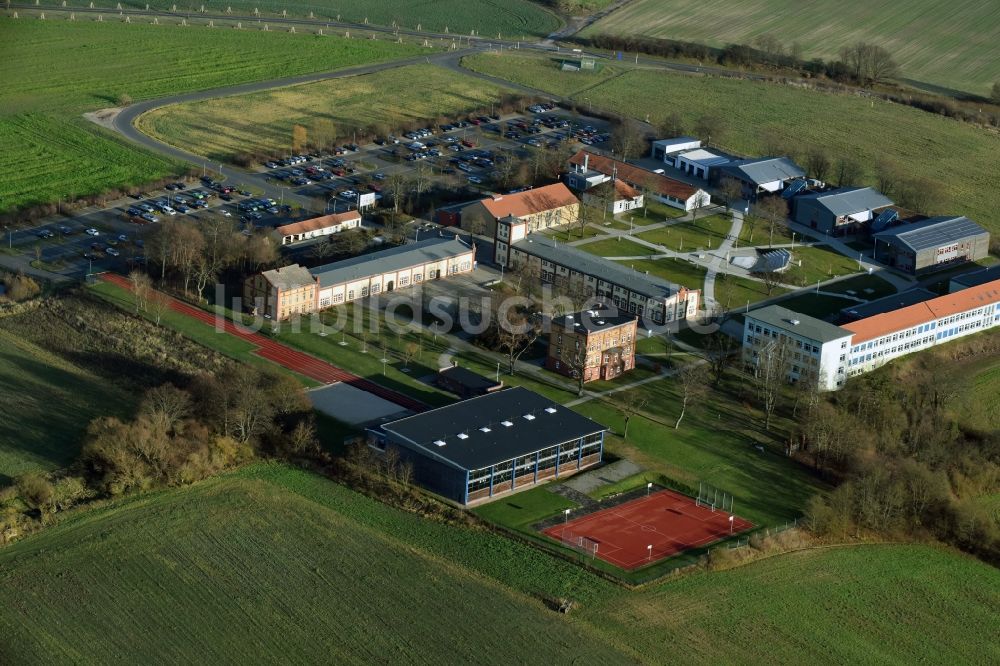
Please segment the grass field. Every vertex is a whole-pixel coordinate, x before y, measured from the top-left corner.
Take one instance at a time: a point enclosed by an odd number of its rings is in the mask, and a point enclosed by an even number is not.
[[[847,0],[838,3],[805,6],[792,0],[759,0],[736,4],[723,0],[635,0],[584,30],[583,35],[613,34],[674,39],[720,46],[732,43],[750,43],[756,36],[773,35],[788,47],[794,42],[801,44],[805,59],[836,57],[840,49],[860,41],[872,41],[888,49],[900,65],[904,77],[977,93],[986,93],[994,81],[1000,78],[1000,4],[972,0],[945,2],[938,0],[874,0]]]
[[[717,275],[715,289],[715,299],[725,310],[745,308],[747,303],[751,304],[781,295],[789,291],[783,287],[775,286],[768,295],[766,287],[762,282],[733,275],[721,273]]]
[[[266,92],[161,108],[145,114],[139,119],[139,127],[145,132],[171,144],[188,146],[197,153],[222,160],[241,151],[256,150],[277,154],[290,149],[294,123],[328,136],[330,123],[340,138],[349,137],[351,130],[378,123],[391,128],[404,121],[459,113],[487,105],[501,94],[502,88],[432,65],[413,65],[367,75],[290,87]]]
[[[489,531],[446,525],[397,511],[311,474],[278,465],[258,465],[192,486],[132,498],[70,516],[64,522],[0,551],[0,629],[5,637],[0,655],[7,664],[107,663],[110,655],[119,663],[283,661],[385,662],[418,655],[441,664],[480,661],[485,650],[519,662],[670,663],[729,663],[740,661],[839,663],[863,661],[952,663],[995,660],[1000,657],[990,628],[1000,607],[992,591],[999,583],[997,570],[963,556],[923,546],[871,546],[809,551],[773,558],[732,571],[698,574],[638,591],[623,590],[566,562]],[[547,609],[539,598],[579,601],[579,609],[566,617]],[[549,504],[525,492],[525,504]]]
[[[693,289],[699,289],[703,283],[707,271],[702,267],[687,261],[668,258],[656,259],[622,260],[619,263],[638,272],[645,272]]]
[[[887,155],[906,167],[907,174],[941,184],[942,194],[933,212],[967,215],[995,233],[1000,232],[1000,219],[996,215],[997,198],[994,184],[1000,180],[1000,136],[975,127],[904,106],[843,95],[806,90],[779,84],[662,72],[617,65],[613,75],[604,70],[595,74],[561,73],[550,59],[520,54],[466,56],[462,62],[473,69],[530,86],[570,96],[584,109],[588,103],[604,108],[658,124],[673,112],[679,113],[688,131],[701,114],[720,112],[727,128],[719,141],[723,147],[740,154],[759,155],[764,153],[764,138],[773,133],[802,152],[821,145],[832,158],[847,154],[865,166],[865,184],[875,185],[875,161]]]
[[[484,653],[501,653],[520,662],[530,659],[626,663],[625,656],[588,633],[581,624],[547,610],[541,602],[485,576],[440,552],[463,538],[468,546],[486,548],[503,539],[486,533],[457,534],[461,529],[427,524],[425,540],[445,540],[445,548],[424,546],[412,533],[421,518],[397,513],[322,479],[289,469],[264,467],[187,488],[150,495],[92,511],[0,553],[2,576],[0,626],[5,637],[0,651],[6,663],[107,663],[110,654],[121,663],[149,663],[158,661],[384,663],[423,654],[454,664],[479,661]],[[409,531],[397,532],[373,518]],[[496,557],[497,553],[480,553],[471,558]]]
[[[995,591],[1000,583],[1000,571],[968,557],[929,547],[888,545],[812,550],[776,557],[744,567],[714,574],[698,574],[623,599],[609,598],[580,614],[616,645],[629,646],[639,661],[681,663],[831,663],[979,663],[1000,660],[1000,648],[992,637],[1000,604]]]
[[[965,374],[968,391],[962,391],[969,398],[960,402],[959,409],[963,417],[963,422],[972,427],[988,431],[996,428],[1000,420],[1000,357],[977,359],[970,364],[975,367],[966,367],[966,371],[972,374]]]
[[[109,415],[124,416],[135,402],[133,396],[98,377],[4,330],[0,330],[0,413],[6,415],[0,421],[0,487],[7,485],[12,478],[29,471],[47,471],[68,466],[78,455],[88,423],[95,417]]]
[[[798,313],[811,316],[830,321],[844,308],[858,304],[856,300],[808,292],[793,296],[783,300],[778,304]]]
[[[649,256],[657,253],[655,249],[640,244],[623,237],[605,239],[588,242],[577,246],[577,248],[598,256],[605,257],[638,256]]]
[[[701,249],[718,248],[728,235],[732,224],[731,219],[718,215],[710,215],[697,220],[676,223],[660,228],[644,232],[638,235],[642,239],[651,242],[656,243],[674,251],[691,251]]]
[[[454,35],[469,35],[472,30],[484,38],[496,37],[498,31],[504,39],[523,39],[527,37],[542,37],[557,29],[561,22],[555,15],[534,2],[527,0],[509,0],[499,3],[489,0],[437,0],[430,2],[423,0],[353,0],[346,2],[327,0],[312,0],[307,3],[294,3],[281,0],[227,0],[225,4],[212,6],[195,0],[175,3],[171,0],[150,0],[149,7],[169,8],[175,4],[180,11],[196,10],[203,4],[211,11],[222,13],[222,7],[231,7],[234,14],[250,15],[256,7],[264,14],[276,15],[287,9],[288,16],[308,16],[311,11],[315,17],[361,23],[366,22],[383,26],[397,25],[403,28],[442,32],[447,31]],[[145,0],[130,0],[121,4],[141,8],[146,6]],[[584,0],[590,4],[598,3],[604,0]]]
[[[0,19],[0,55],[6,71],[0,97],[0,209],[56,200],[59,196],[91,194],[112,187],[124,187],[158,178],[176,170],[179,166],[120,141],[82,118],[84,112],[116,106],[122,94],[136,101],[173,94],[414,55],[428,50],[416,45],[367,40],[227,30],[208,31],[204,28],[114,22],[14,20],[4,17]]]

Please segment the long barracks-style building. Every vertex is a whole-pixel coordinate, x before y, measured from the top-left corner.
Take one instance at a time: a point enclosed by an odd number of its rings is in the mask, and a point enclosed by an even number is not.
[[[369,446],[383,454],[391,449],[398,454],[401,463],[412,465],[415,483],[463,505],[479,504],[553,478],[563,478],[600,463],[603,455],[604,426],[525,388],[518,387],[498,391],[368,429]]]

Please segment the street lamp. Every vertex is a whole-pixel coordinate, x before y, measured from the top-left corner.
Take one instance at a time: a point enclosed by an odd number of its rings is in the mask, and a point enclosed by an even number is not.
[[[564,512],[564,524],[568,523],[568,517],[572,509],[568,508],[563,510],[563,514]]]
[[[647,498],[649,495],[653,484],[652,482],[648,482],[647,485]]]
[[[647,553],[648,553],[647,557],[647,561],[651,561],[651,555],[653,547],[651,543],[650,545],[647,545]]]
[[[733,534],[734,522],[734,516],[730,515],[728,520],[729,520],[730,532],[731,536]]]

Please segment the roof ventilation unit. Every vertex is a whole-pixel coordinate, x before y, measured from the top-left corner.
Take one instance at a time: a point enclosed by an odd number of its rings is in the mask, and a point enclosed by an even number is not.
[[[438,439],[440,440],[436,440],[433,442],[436,446],[440,447],[445,446],[446,442],[442,440]]]
[[[552,413],[556,413],[556,408],[549,406],[550,407],[546,407],[545,410],[546,412],[552,414]]]
[[[508,420],[505,420],[500,423],[505,427],[512,427],[514,423]]]
[[[535,419],[536,418],[533,414],[529,413],[524,415],[524,418],[529,421],[531,421]]]
[[[491,428],[487,427],[489,426],[483,426],[485,427],[481,427],[479,430],[484,433],[488,433],[491,432]]]
[[[465,433],[460,433],[456,436],[460,439],[464,440],[469,438],[469,435]]]

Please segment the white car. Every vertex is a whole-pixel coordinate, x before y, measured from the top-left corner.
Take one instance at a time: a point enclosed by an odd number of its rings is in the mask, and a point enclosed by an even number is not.
[[[219,213],[224,216],[227,217],[231,217],[232,215],[228,210],[224,209],[219,209]]]
[[[171,207],[169,206],[165,206],[161,209],[164,214],[171,215],[176,215],[177,211]]]
[[[93,228],[89,228],[85,230],[85,233],[92,236],[98,236],[101,234],[100,233],[97,229]]]
[[[111,256],[116,257],[120,255],[120,253],[117,249],[109,247],[105,251],[107,255]]]
[[[471,175],[468,178],[469,182],[476,184],[480,184],[484,181],[479,176]]]

